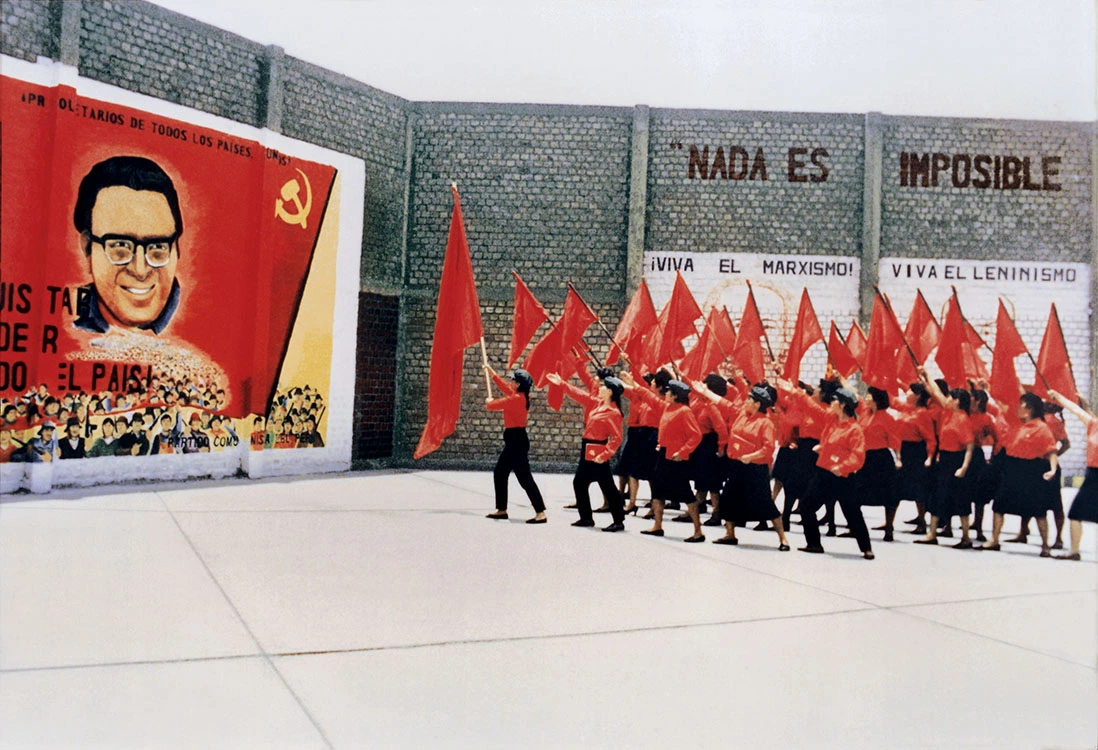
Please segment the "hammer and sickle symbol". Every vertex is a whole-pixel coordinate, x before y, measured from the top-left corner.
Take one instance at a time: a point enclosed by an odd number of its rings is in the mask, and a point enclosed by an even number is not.
[[[305,185],[305,201],[303,206],[299,196],[300,188],[300,182],[295,178],[288,181],[281,187],[281,198],[276,198],[275,213],[276,217],[291,225],[298,224],[303,229],[307,229],[307,221],[311,208],[312,202],[311,185],[306,175],[300,169],[296,169]],[[296,208],[296,212],[286,211],[286,205],[292,202]]]

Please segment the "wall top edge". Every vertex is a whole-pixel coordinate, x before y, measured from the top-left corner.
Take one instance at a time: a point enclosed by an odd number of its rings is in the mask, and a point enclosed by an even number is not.
[[[851,124],[863,124],[865,117],[865,113],[811,112],[796,112],[757,110],[726,110],[706,108],[664,108],[652,107],[650,111],[652,119],[681,116],[742,121],[764,118],[771,121],[798,122],[806,122],[815,121],[821,118],[848,120]]]
[[[560,115],[578,116],[585,115],[595,115],[620,118],[624,121],[632,119],[634,108],[594,105],[549,104],[525,103],[457,102],[432,101],[434,102],[411,102],[416,111],[426,113],[483,114],[496,114],[500,113],[517,114]]]
[[[204,33],[209,34],[229,43],[252,48],[257,56],[263,56],[266,45],[211,24],[196,19],[150,2],[143,2],[137,3],[127,2],[126,5],[138,9],[141,13]],[[115,0],[115,4],[120,4],[120,0]]]
[[[289,66],[298,68],[309,75],[317,77],[336,85],[343,86],[372,95],[404,108],[414,106],[413,102],[398,95],[382,90],[351,77],[331,70],[297,57],[286,55],[286,61]]]
[[[954,117],[915,115],[886,115],[881,115],[881,122],[883,126],[908,124],[917,125],[940,125],[957,126],[966,125],[1006,127],[1021,129],[1031,129],[1043,127],[1053,127],[1071,130],[1085,134],[1092,134],[1098,131],[1098,121],[1006,118]]]

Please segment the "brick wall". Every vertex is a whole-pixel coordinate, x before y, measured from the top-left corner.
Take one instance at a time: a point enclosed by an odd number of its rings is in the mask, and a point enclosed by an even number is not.
[[[646,251],[738,252],[857,255],[861,246],[864,154],[863,117],[855,115],[805,115],[774,113],[713,112],[653,109],[650,124]],[[794,182],[789,179],[791,149],[805,149],[794,153]],[[692,178],[690,168],[692,147],[697,152]],[[826,166],[827,174],[811,162],[816,149],[816,162]]]
[[[3,0],[0,4],[0,53],[34,62],[39,55],[54,59],[58,58],[58,32],[60,3],[43,0]]]
[[[985,257],[1003,260],[1034,260],[1090,262],[1094,238],[1090,154],[1094,131],[1092,124],[913,118],[885,118],[883,157],[881,255],[935,258]],[[1059,174],[1048,177],[1060,190],[993,188],[955,187],[953,182],[954,160],[938,173],[938,186],[922,187],[921,175],[915,186],[901,184],[901,153],[935,156],[1011,156],[1030,160],[1030,187],[1038,188],[1043,181],[1040,160],[1044,157],[1059,157],[1059,162],[1051,165]],[[956,165],[958,185],[979,177],[960,159]]]
[[[400,297],[365,293],[359,296],[356,382],[353,456],[355,460],[388,458],[392,456],[397,370],[396,363],[400,310]]]

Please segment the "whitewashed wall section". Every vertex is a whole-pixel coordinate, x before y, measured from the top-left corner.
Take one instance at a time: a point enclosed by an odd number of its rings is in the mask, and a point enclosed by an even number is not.
[[[777,362],[782,363],[795,325],[802,289],[807,287],[825,336],[829,320],[834,319],[845,337],[852,321],[858,318],[860,261],[849,257],[739,253],[652,252],[645,252],[643,272],[658,311],[669,300],[678,270],[707,316],[712,307],[725,306],[738,329],[750,282]],[[826,366],[826,351],[821,343],[811,348],[802,361],[801,376],[808,383],[823,377]]]
[[[1048,318],[1051,302],[1056,304],[1080,393],[1087,394],[1090,388],[1091,296],[1093,268],[1083,263],[1036,263],[981,260],[933,260],[889,257],[881,259],[879,265],[880,288],[889,296],[902,323],[907,321],[917,290],[921,290],[940,321],[952,289],[956,287],[964,314],[989,345],[994,347],[997,306],[1000,296],[1013,316],[1019,332],[1033,355],[1037,357]],[[1066,422],[1073,447],[1062,459],[1066,476],[1083,474],[1085,464],[1085,433],[1079,421],[1068,415]],[[1033,383],[1035,369],[1024,354],[1016,360],[1016,368],[1023,383]],[[990,367],[992,350],[982,349],[981,356]],[[931,362],[927,370],[936,376],[939,372]]]

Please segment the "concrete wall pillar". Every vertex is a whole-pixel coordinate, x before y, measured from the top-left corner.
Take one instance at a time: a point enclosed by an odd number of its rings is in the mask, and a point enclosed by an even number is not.
[[[61,63],[75,67],[79,67],[80,57],[80,21],[82,13],[82,0],[60,0],[60,5],[58,39],[59,58]]]
[[[275,45],[267,45],[264,50],[262,85],[260,108],[261,112],[261,125],[267,129],[276,132],[281,132],[284,95],[284,83],[285,53],[282,47]]]
[[[631,144],[627,245],[626,280],[626,301],[630,298],[641,282],[643,267],[643,258],[645,243],[650,109],[645,105],[637,105],[634,109]]]
[[[1091,346],[1089,407],[1093,413],[1098,407],[1098,126],[1092,125],[1090,142],[1091,208],[1091,231],[1092,235],[1090,259],[1092,282],[1090,313]]]
[[[879,271],[881,228],[881,209],[883,154],[883,116],[877,112],[870,112],[865,115],[863,199],[863,216],[860,281],[860,322],[867,331],[875,296],[874,286],[879,281]]]

